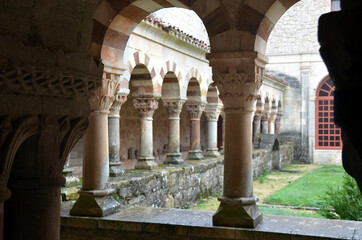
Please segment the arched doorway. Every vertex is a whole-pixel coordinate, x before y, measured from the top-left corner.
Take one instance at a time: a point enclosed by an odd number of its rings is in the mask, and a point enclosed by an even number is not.
[[[333,81],[328,75],[320,84],[317,90],[316,95],[316,135],[316,144],[315,148],[322,150],[342,150],[341,132],[340,128],[334,124],[334,95],[335,87]]]

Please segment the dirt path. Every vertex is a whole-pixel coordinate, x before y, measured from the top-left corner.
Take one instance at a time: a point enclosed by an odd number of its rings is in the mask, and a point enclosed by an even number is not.
[[[254,195],[259,198],[259,202],[263,202],[264,199],[275,192],[308,173],[316,169],[321,167],[320,165],[311,164],[307,165],[291,165],[285,168],[286,171],[277,172],[273,172],[263,177],[263,180],[258,179],[254,181],[253,187],[254,189]]]

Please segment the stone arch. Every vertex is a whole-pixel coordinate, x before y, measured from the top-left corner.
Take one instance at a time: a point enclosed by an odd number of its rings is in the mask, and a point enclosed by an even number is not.
[[[210,84],[208,88],[207,95],[207,102],[208,104],[213,103],[211,104],[216,104],[220,102],[218,95],[218,92],[216,87],[211,84]]]
[[[187,102],[192,103],[200,103],[201,101],[201,88],[199,82],[195,77],[191,77],[188,83],[187,88]]]
[[[158,1],[154,0],[144,1],[140,0],[132,1],[120,1],[102,0],[96,9],[93,15],[93,28],[89,50],[91,56],[95,59],[101,59],[104,65],[116,68],[123,69],[126,67],[124,62],[120,61],[123,57],[128,40],[133,31],[142,20],[151,13],[163,8],[176,7],[190,9],[188,5],[189,1],[184,0],[166,1]]]
[[[260,52],[264,54],[266,49],[266,45],[269,37],[274,27],[282,15],[292,6],[300,0],[277,0],[275,1],[268,1],[271,2],[268,8],[264,8],[268,6],[265,3],[263,11],[262,9],[263,15],[258,25],[256,33],[254,46],[254,50]]]
[[[199,69],[193,68],[191,68],[186,75],[187,82],[188,82],[192,79],[195,79],[198,83],[200,86],[202,82],[202,78],[201,75],[198,70]]]
[[[128,70],[129,74],[124,74],[124,78],[129,81],[132,79],[135,86],[142,87],[142,84],[146,84],[143,86],[148,90],[145,92],[159,94],[161,93],[161,87],[155,67],[153,64],[153,62],[149,56],[143,52],[137,51],[132,54],[132,56],[128,62]]]
[[[162,79],[162,97],[165,98],[177,98],[181,97],[181,93],[180,84],[182,80],[182,76],[181,72],[178,68],[176,63],[172,61],[166,61],[160,71],[160,76]]]

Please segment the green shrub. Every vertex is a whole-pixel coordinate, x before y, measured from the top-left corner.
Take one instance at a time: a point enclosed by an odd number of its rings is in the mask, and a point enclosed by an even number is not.
[[[323,216],[330,219],[338,219],[347,220],[362,221],[362,196],[360,191],[355,180],[347,174],[345,173],[343,177],[343,187],[334,189],[331,186],[326,193],[322,198],[322,203],[320,208],[319,213]]]

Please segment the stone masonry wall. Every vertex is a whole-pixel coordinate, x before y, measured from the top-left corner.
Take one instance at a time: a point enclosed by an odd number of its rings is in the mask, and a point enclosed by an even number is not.
[[[217,194],[222,194],[223,184],[223,158],[217,159],[209,159],[198,161],[190,161],[178,166],[169,166],[161,165],[161,168],[151,171],[137,171],[139,170],[130,171],[122,177],[114,178],[110,178],[110,188],[116,189],[114,196],[123,206],[145,206],[175,208],[188,208],[193,206],[201,200],[210,196]],[[258,149],[253,151],[253,169],[254,179],[262,175],[265,168],[269,173],[272,169],[276,156],[281,168],[291,163],[293,156],[293,148],[292,144],[285,144],[275,149]]]
[[[196,161],[175,167],[168,167],[151,171],[132,171],[117,179],[113,178],[110,183],[111,188],[118,189],[115,198],[123,204],[121,205],[136,206],[169,207],[170,208],[189,208],[202,199],[221,192],[223,184],[223,159],[215,159]]]

